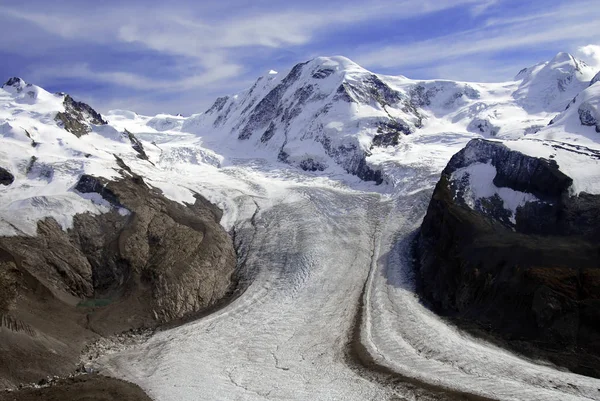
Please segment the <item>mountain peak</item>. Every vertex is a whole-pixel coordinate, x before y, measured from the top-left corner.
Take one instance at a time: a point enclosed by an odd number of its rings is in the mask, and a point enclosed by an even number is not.
[[[320,56],[309,61],[308,63],[313,70],[313,75],[319,71],[332,71],[328,74],[330,74],[334,72],[338,73],[359,72],[366,72],[366,70],[351,60],[343,56]]]
[[[3,89],[6,89],[10,87],[14,88],[18,91],[22,90],[22,89],[27,86],[31,86],[29,84],[19,77],[10,77],[2,86]]]
[[[570,54],[566,52],[559,52],[551,59],[549,63],[552,64],[556,64],[568,62],[570,63],[572,62],[576,62],[576,59]]]

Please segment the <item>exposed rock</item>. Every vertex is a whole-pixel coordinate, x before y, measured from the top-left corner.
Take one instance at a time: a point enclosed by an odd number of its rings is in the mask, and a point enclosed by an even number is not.
[[[350,93],[349,85],[345,82],[344,82],[337,88],[336,93],[333,99],[335,101],[341,100],[348,103],[356,103],[356,101],[352,96]]]
[[[411,88],[409,94],[411,104],[415,107],[422,107],[431,106],[435,103],[440,103],[441,106],[446,107],[453,106],[456,101],[464,97],[471,99],[477,99],[481,96],[478,91],[466,84],[461,85],[453,82],[445,81],[435,81],[427,83],[420,83]]]
[[[600,330],[596,311],[600,306],[600,267],[598,263],[600,244],[600,196],[581,193],[578,197],[569,196],[569,190],[572,180],[561,172],[555,162],[524,155],[495,142],[474,140],[451,159],[434,191],[422,228],[417,247],[420,264],[423,294],[438,312],[481,324],[515,345],[522,344],[542,351],[534,355],[546,357],[577,372],[600,376]],[[464,202],[459,183],[453,181],[453,172],[472,164],[488,162],[495,166],[497,173],[493,181],[497,187],[505,187],[535,195],[541,202],[530,202],[517,209],[516,220],[513,224],[503,217],[504,208],[501,200],[489,199],[487,212]]]
[[[401,135],[406,135],[410,134],[410,130],[408,126],[392,120],[392,121],[380,123],[377,130],[378,134],[374,136],[372,143],[372,147],[380,147],[395,146],[399,144],[400,139]]]
[[[222,212],[199,195],[194,204],[183,205],[167,199],[158,191],[148,186],[141,177],[129,173],[129,177],[118,181],[111,181],[86,175],[82,176],[74,189],[81,193],[97,193],[112,206],[112,211],[101,215],[81,214],[74,216],[73,228],[66,232],[51,218],[39,222],[37,237],[0,237],[0,322],[11,330],[0,330],[0,360],[11,360],[10,365],[0,364],[1,385],[33,381],[47,374],[66,374],[71,370],[84,344],[98,335],[107,335],[138,327],[150,327],[194,314],[212,305],[228,292],[236,260],[231,239],[219,224]]]
[[[382,106],[394,105],[402,100],[402,96],[398,91],[394,90],[381,80],[380,78],[373,74],[369,74],[361,80],[359,85],[349,83],[345,83],[345,88],[351,93],[351,97],[357,100],[361,103],[368,104],[374,101],[378,102]]]
[[[301,74],[303,67],[308,63],[300,63],[293,67],[289,74],[272,90],[259,102],[252,112],[246,124],[239,134],[238,138],[242,140],[249,139],[255,130],[263,128],[272,121],[282,114],[280,107],[281,102],[285,93],[293,83],[297,81]]]
[[[328,155],[333,158],[335,162],[341,165],[348,173],[353,174],[365,181],[375,181],[377,185],[383,183],[383,177],[381,171],[375,170],[368,166],[366,159],[371,153],[359,150],[356,144],[342,144],[338,146],[333,146],[329,137],[325,136],[315,139],[320,142]]]
[[[132,145],[132,148],[138,153],[137,157],[143,160],[149,160],[147,154],[146,154],[142,143],[136,138],[134,134],[125,129],[124,133],[126,134],[129,139]]]
[[[319,68],[319,69],[314,72],[313,71],[312,78],[319,79],[323,79],[328,77],[334,73],[335,72],[333,69],[329,68]]]
[[[579,118],[582,125],[589,126],[593,126],[597,129],[595,130],[600,133],[600,127],[599,114],[597,109],[592,105],[588,102],[583,102],[578,109]]]
[[[3,90],[9,87],[14,88],[19,94],[26,86],[30,85],[25,82],[25,81],[18,77],[13,77],[9,79],[2,85]]]
[[[532,125],[534,126],[527,127],[524,131],[524,135],[527,135],[534,134],[540,131],[540,130],[545,127],[542,125]]]
[[[0,393],[0,401],[56,401],[60,400],[77,401],[111,401],[115,400],[124,401],[150,401],[151,399],[144,393],[140,387],[132,383],[100,375],[92,374],[94,375],[81,375],[65,379],[59,379],[49,382],[44,378],[36,388],[28,388],[17,391]]]
[[[224,96],[222,97],[218,97],[213,104],[206,112],[207,113],[212,113],[221,111],[229,99],[229,97],[228,96]]]
[[[467,127],[467,130],[470,132],[479,133],[491,136],[496,136],[500,130],[500,127],[495,126],[487,119],[475,118],[477,119],[472,120]]]
[[[261,137],[261,142],[263,143],[267,142],[274,136],[276,128],[275,124],[272,121],[269,126],[266,131],[265,131]]]
[[[321,162],[317,161],[312,158],[308,158],[303,160],[302,160],[299,165],[303,170],[308,171],[324,171],[327,167],[326,165]]]
[[[65,107],[65,112],[58,112],[55,119],[59,126],[79,137],[88,133],[91,132],[90,124],[99,125],[106,125],[107,123],[98,112],[88,105],[82,102],[74,101],[69,95],[65,95],[63,103]]]
[[[14,182],[14,178],[13,174],[8,171],[7,169],[0,167],[0,184],[6,186],[11,184]]]

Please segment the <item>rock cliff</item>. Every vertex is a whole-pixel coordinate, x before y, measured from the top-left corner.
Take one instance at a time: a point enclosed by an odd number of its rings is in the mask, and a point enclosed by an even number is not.
[[[482,140],[473,140],[453,157],[444,170],[436,187],[423,223],[417,246],[423,294],[436,310],[464,322],[473,322],[520,349],[549,359],[580,373],[600,377],[600,314],[600,264],[600,196],[581,193],[577,196],[571,194],[572,179],[563,173],[556,162],[526,155],[510,149],[501,143]],[[493,187],[494,191],[481,191],[482,187]]]
[[[39,221],[36,236],[0,237],[0,360],[11,362],[0,364],[1,385],[35,381],[48,374],[67,374],[76,367],[82,345],[94,338],[138,327],[149,327],[189,316],[210,306],[227,294],[236,262],[232,241],[219,223],[221,211],[198,195],[194,204],[183,205],[167,199],[157,190],[147,185],[142,178],[134,174],[119,160],[124,178],[112,181],[87,175],[81,177],[73,190],[83,195],[97,197],[97,201],[110,204],[110,212],[97,215],[86,213],[75,215],[72,228],[65,232],[52,218]]]

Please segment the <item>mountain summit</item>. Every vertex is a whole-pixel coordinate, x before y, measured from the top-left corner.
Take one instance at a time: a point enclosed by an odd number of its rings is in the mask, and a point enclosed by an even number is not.
[[[588,86],[596,71],[584,62],[567,53],[560,52],[551,60],[522,70],[515,78],[522,81],[514,95],[516,101],[529,112],[562,112],[566,106],[565,99],[571,99]]]

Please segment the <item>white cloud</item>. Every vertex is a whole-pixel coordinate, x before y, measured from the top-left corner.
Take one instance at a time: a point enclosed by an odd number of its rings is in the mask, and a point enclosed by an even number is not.
[[[589,44],[589,45],[578,47],[578,56],[585,60],[590,65],[596,68],[600,68],[600,45]]]
[[[338,7],[325,4],[313,8],[309,3],[307,9],[281,10],[276,9],[228,17],[212,18],[210,13],[204,14],[202,4],[194,7],[169,5],[162,8],[155,6],[105,6],[94,9],[92,14],[87,8],[64,8],[56,7],[26,11],[0,6],[0,12],[8,16],[28,22],[67,41],[135,45],[167,55],[186,58],[189,71],[180,70],[181,77],[170,83],[158,81],[128,72],[113,72],[93,71],[86,65],[65,68],[54,68],[50,73],[64,77],[76,77],[105,82],[114,82],[136,89],[152,88],[175,91],[185,87],[201,87],[238,76],[245,70],[238,60],[239,49],[256,47],[269,48],[282,48],[308,44],[323,32],[356,23],[384,18],[404,19],[462,5],[470,5],[476,8],[482,8],[482,0],[443,0],[415,2],[411,0],[377,0],[367,4],[357,4]],[[484,0],[485,5],[496,0]]]
[[[471,10],[472,15],[477,16],[484,14],[487,10],[500,3],[500,0],[483,0],[479,3],[474,5]]]
[[[98,71],[93,69],[87,64],[76,64],[53,67],[45,67],[32,73],[32,77],[37,81],[46,80],[50,78],[58,78],[62,77],[77,78],[93,82],[107,83],[139,90],[149,90],[169,92],[189,90],[201,86],[209,86],[218,81],[235,77],[239,74],[239,67],[231,65],[216,69],[210,69],[201,74],[193,75],[177,80],[169,80],[150,78],[131,73],[118,71]]]
[[[542,14],[530,15],[491,20],[482,28],[469,30],[445,36],[423,41],[385,47],[359,55],[356,59],[361,64],[367,67],[381,67],[385,68],[446,63],[460,61],[468,61],[470,57],[478,59],[485,55],[548,44],[556,45],[556,51],[574,48],[572,44],[600,36],[600,26],[597,22],[600,17],[600,11],[590,3],[588,8],[584,4],[577,7],[564,6]]]

